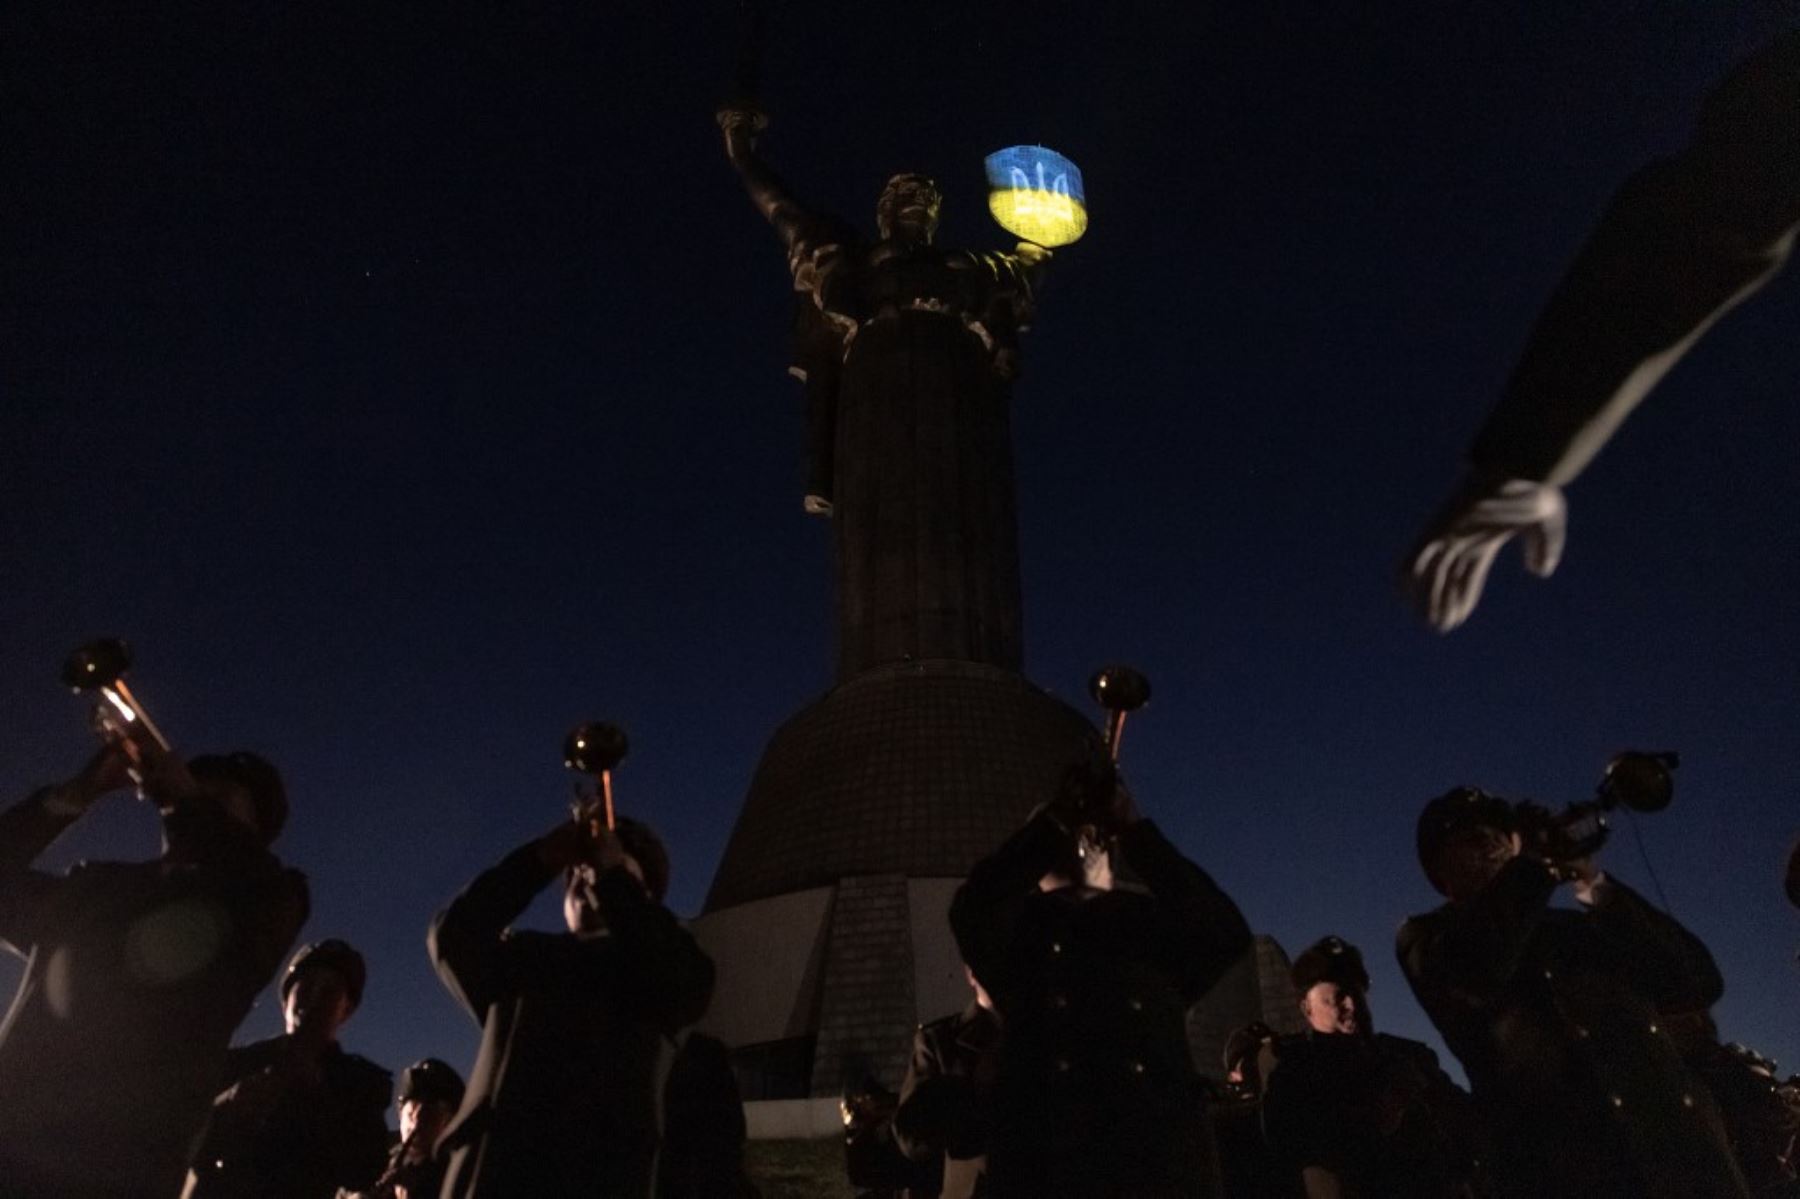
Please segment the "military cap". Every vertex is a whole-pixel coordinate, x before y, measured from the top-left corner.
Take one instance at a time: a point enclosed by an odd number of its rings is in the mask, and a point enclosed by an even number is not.
[[[1460,786],[1430,801],[1421,813],[1416,830],[1418,858],[1427,876],[1442,891],[1433,873],[1433,865],[1439,853],[1454,834],[1470,828],[1484,827],[1506,832],[1514,831],[1517,823],[1513,807],[1508,801],[1471,786]]]
[[[283,1002],[303,971],[314,968],[330,968],[341,977],[353,1006],[359,1006],[366,985],[367,969],[363,956],[344,940],[332,938],[310,944],[297,951],[291,960],[281,982],[280,992]]]
[[[187,763],[189,772],[196,781],[230,784],[241,787],[250,797],[263,843],[271,844],[283,829],[288,813],[288,804],[284,785],[276,768],[259,755],[245,750],[232,753],[196,756]]]
[[[661,902],[667,892],[671,871],[669,858],[664,844],[655,832],[640,822],[622,816],[617,818],[615,832],[624,851],[637,862],[642,872],[646,890],[655,901]]]
[[[440,1059],[429,1058],[421,1060],[406,1068],[402,1073],[396,1101],[414,1100],[424,1103],[441,1102],[453,1109],[461,1107],[465,1089],[464,1081],[454,1068]]]
[[[1296,990],[1303,995],[1320,982],[1334,982],[1343,987],[1366,992],[1371,984],[1360,950],[1334,935],[1325,937],[1301,953],[1292,963],[1289,975]]]

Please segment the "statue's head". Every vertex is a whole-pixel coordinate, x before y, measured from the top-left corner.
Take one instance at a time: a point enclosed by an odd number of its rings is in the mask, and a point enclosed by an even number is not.
[[[893,176],[887,183],[877,203],[877,225],[882,239],[895,239],[916,244],[929,244],[936,235],[941,209],[942,195],[935,182],[925,175],[905,173]]]

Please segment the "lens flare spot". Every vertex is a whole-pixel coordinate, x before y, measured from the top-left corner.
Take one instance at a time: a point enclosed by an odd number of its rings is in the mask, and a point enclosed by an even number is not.
[[[217,959],[227,938],[227,920],[214,905],[197,899],[188,899],[165,905],[135,921],[126,934],[124,962],[128,978],[150,986],[172,986],[202,971]]]

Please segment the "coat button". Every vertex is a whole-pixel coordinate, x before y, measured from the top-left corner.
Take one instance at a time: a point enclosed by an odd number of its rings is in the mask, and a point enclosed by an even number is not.
[[[1143,1002],[1139,999],[1134,997],[1128,1000],[1128,1007],[1135,1012],[1143,1010]]]
[[[1134,1060],[1130,1063],[1130,1067],[1133,1074],[1138,1075],[1144,1075],[1146,1068],[1143,1062]]]
[[[1609,1102],[1614,1109],[1622,1109],[1624,1102],[1622,1097],[1616,1093],[1609,1096]]]
[[[1053,955],[1062,953],[1062,947],[1060,942],[1052,941],[1049,947],[1050,951]]]
[[[1686,1108],[1693,1108],[1695,1104],[1694,1096],[1690,1093],[1684,1093],[1681,1098],[1682,1105]]]
[[[1554,978],[1554,974],[1552,970],[1547,967],[1543,972],[1543,978],[1546,980],[1550,980]]]
[[[1648,1025],[1648,1031],[1651,1035],[1655,1035],[1659,1033],[1660,1029],[1658,1024],[1653,1022]]]
[[[1071,1067],[1070,1062],[1064,1058],[1056,1058],[1054,1064],[1054,1068],[1057,1073],[1065,1073],[1069,1071]]]
[[[1578,1039],[1587,1039],[1590,1035],[1589,1030],[1584,1026],[1576,1026],[1575,1032]]]

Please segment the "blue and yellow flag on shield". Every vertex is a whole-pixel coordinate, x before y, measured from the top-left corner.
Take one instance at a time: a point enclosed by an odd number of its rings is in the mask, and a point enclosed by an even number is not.
[[[990,210],[997,222],[1010,233],[1048,249],[1071,244],[1085,233],[1088,217],[1081,174],[1073,161],[1043,146],[1020,145],[998,151],[985,158]]]

